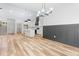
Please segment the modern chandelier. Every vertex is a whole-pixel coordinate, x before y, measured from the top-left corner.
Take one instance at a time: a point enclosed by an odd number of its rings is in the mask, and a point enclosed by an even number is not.
[[[49,8],[49,10],[46,10],[46,6],[45,3],[42,3],[42,9],[41,10],[37,12],[37,17],[42,17],[47,16],[52,13],[54,8]]]

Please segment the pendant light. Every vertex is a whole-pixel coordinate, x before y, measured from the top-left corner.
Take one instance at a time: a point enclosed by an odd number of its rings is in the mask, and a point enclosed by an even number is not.
[[[54,8],[49,8],[49,10],[46,10],[46,4],[44,3],[42,3],[42,9],[41,10],[37,12],[37,18],[38,16],[41,17],[47,16],[52,13]]]

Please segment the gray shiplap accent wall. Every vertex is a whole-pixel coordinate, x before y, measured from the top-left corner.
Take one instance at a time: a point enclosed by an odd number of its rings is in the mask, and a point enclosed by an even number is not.
[[[67,44],[79,47],[79,24],[69,24],[65,25],[58,25],[44,26],[43,29],[43,37],[49,39],[61,42]],[[54,39],[54,34],[56,37],[56,39]]]

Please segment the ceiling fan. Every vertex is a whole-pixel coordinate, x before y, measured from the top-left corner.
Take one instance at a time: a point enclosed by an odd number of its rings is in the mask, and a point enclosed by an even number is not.
[[[46,6],[44,2],[42,5],[42,9],[41,10],[37,12],[37,17],[42,17],[47,16],[53,12],[54,8],[49,8],[49,10],[46,10]]]

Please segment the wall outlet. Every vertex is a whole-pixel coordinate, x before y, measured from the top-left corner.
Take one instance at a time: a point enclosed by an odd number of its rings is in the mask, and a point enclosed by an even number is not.
[[[54,35],[54,39],[56,39],[56,35]]]

